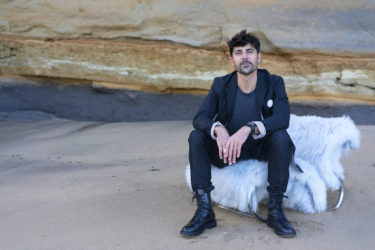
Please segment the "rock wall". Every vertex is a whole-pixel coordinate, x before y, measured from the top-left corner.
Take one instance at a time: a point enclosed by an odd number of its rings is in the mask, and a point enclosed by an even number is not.
[[[241,0],[225,1],[172,0],[152,1],[78,0],[74,1],[18,0],[2,0],[0,4],[0,79],[19,76],[41,80],[47,79],[64,80],[114,88],[127,88],[147,91],[201,93],[207,91],[211,85],[213,77],[223,75],[231,71],[225,41],[244,27],[255,33],[261,38],[264,61],[260,66],[284,77],[290,100],[300,101],[328,99],[370,103],[375,104],[375,1],[355,0],[311,1],[291,0],[245,1]]]

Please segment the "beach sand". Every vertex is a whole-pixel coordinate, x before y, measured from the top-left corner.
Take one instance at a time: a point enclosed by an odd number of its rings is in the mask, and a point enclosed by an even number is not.
[[[362,136],[360,149],[352,152],[342,159],[345,171],[345,197],[342,206],[338,210],[309,215],[287,210],[286,214],[296,228],[298,237],[291,239],[280,238],[269,228],[258,220],[240,216],[215,207],[218,227],[206,231],[200,236],[189,239],[179,236],[180,228],[192,217],[196,204],[191,202],[192,195],[185,184],[184,170],[188,162],[188,135],[192,128],[190,121],[180,121],[119,123],[84,122],[56,119],[11,119],[0,120],[0,249],[14,250],[25,249],[224,249],[372,249],[375,242],[373,226],[375,222],[375,158],[374,154],[375,126],[359,126]]]

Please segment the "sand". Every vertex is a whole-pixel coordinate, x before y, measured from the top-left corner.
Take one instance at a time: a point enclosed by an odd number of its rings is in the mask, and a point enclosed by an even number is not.
[[[184,182],[184,169],[188,161],[188,134],[192,128],[190,121],[140,122],[130,123],[122,122],[114,123],[82,122],[51,118],[25,119],[21,117],[0,120],[0,249],[14,250],[25,249],[230,249],[372,249],[375,242],[373,226],[375,222],[374,210],[375,204],[375,159],[374,154],[375,126],[359,126],[362,137],[360,149],[352,152],[342,160],[346,173],[344,202],[338,210],[309,215],[287,210],[286,214],[297,229],[297,238],[284,239],[277,236],[264,223],[215,208],[219,226],[195,238],[187,239],[180,236],[178,232],[194,213],[195,204],[191,203],[192,195]]]

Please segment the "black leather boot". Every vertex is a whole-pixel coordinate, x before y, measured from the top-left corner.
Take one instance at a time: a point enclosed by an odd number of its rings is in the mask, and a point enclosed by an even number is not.
[[[282,209],[282,204],[283,194],[271,194],[270,192],[269,197],[268,208],[268,212],[267,225],[272,228],[273,228],[276,234],[282,237],[292,237],[296,236],[296,232],[293,227],[292,225],[287,219]]]
[[[197,198],[197,205],[198,207],[192,219],[184,226],[180,232],[181,235],[187,237],[196,236],[202,234],[206,228],[212,228],[216,226],[216,221],[214,212],[212,207],[211,202],[210,192],[206,192],[202,189],[197,189],[193,198],[193,199]]]

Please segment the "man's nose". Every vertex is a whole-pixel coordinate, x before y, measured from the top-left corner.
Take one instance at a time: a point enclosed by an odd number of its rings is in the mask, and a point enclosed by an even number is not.
[[[244,61],[248,60],[249,57],[247,53],[244,53],[242,56],[242,60]]]

